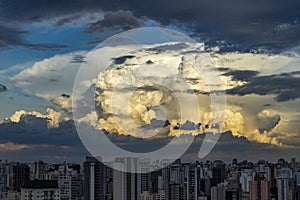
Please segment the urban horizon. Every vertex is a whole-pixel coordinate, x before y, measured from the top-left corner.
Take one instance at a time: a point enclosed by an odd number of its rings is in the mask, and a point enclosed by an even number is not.
[[[84,163],[48,163],[41,161],[26,163],[1,161],[0,165],[1,187],[1,199],[16,199],[32,199],[49,198],[66,200],[69,199],[78,199],[117,200],[121,199],[140,200],[163,200],[167,199],[174,200],[235,200],[252,200],[256,199],[271,200],[281,199],[296,200],[300,197],[300,162],[293,158],[289,161],[280,158],[276,163],[271,163],[265,160],[261,160],[257,163],[253,163],[246,160],[240,161],[233,159],[232,162],[227,164],[220,160],[201,162],[196,161],[191,163],[183,162],[179,159],[172,163],[168,163],[166,160],[162,163],[151,163],[146,160],[137,160],[134,158],[118,158],[114,164],[121,163],[128,167],[153,168],[147,173],[126,173],[118,171],[102,163],[94,157],[86,157]],[[164,165],[164,167],[159,169],[157,165]]]

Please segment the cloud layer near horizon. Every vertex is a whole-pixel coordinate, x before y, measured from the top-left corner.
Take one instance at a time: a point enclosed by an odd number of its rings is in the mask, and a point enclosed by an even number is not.
[[[50,128],[47,124],[52,123],[48,119],[27,113],[22,115],[18,122],[7,121],[0,124],[0,131],[1,135],[0,150],[3,159],[8,158],[15,157],[19,154],[23,155],[22,160],[26,160],[43,159],[53,161],[57,161],[66,159],[70,160],[81,161],[87,153],[76,132],[72,121],[60,121],[59,126]],[[232,154],[241,159],[247,158],[251,160],[257,160],[254,156],[258,154],[263,155],[265,159],[275,160],[279,157],[294,157],[298,158],[299,147],[285,147],[271,146],[267,144],[262,144],[255,142],[251,142],[244,137],[238,137],[234,136],[229,132],[222,134],[220,139],[212,152],[204,159],[223,159],[228,160],[232,159]],[[136,152],[146,152],[155,150],[160,148],[167,144],[173,138],[166,135],[158,138],[146,139],[137,138],[129,136],[124,136],[116,134],[107,135],[111,141],[118,146],[129,151]],[[182,158],[186,159],[197,159],[197,155],[205,134],[197,135],[193,144]],[[274,159],[274,153],[278,156]]]

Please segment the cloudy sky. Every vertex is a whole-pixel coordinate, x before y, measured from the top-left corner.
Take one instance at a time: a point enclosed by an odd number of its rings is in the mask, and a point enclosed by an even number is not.
[[[116,83],[124,73],[138,65],[169,65],[175,68],[183,67],[183,75],[191,86],[199,102],[204,103],[198,120],[181,122],[181,132],[196,135],[195,142],[184,156],[188,159],[197,159],[197,154],[206,132],[205,128],[209,123],[209,113],[207,105],[209,98],[207,91],[202,87],[200,78],[188,67],[183,58],[207,52],[220,73],[226,92],[226,114],[220,140],[213,150],[205,159],[215,159],[230,160],[234,157],[253,160],[262,159],[276,160],[281,157],[289,158],[294,157],[299,159],[300,139],[300,45],[300,3],[294,0],[280,1],[269,0],[253,1],[230,0],[225,2],[218,0],[171,0],[120,1],[116,0],[26,0],[22,1],[10,0],[0,0],[0,159],[29,160],[42,159],[52,161],[74,160],[81,161],[88,153],[78,137],[72,118],[72,93],[75,77],[81,65],[91,61],[86,58],[89,52],[107,38],[121,32],[135,28],[150,27],[160,27],[178,31],[190,37],[198,43],[191,44],[148,44],[144,48],[119,57],[109,54],[111,50],[96,52],[96,55],[107,55],[111,68],[99,75],[100,80],[94,84],[98,90],[96,101],[97,112],[99,119],[97,123],[108,132],[110,139],[123,148],[138,152],[146,152],[162,146],[170,141],[175,125],[171,120],[176,118],[178,113],[171,111],[167,123],[160,123],[164,116],[160,111],[159,105],[175,106],[167,100],[172,97],[172,93],[162,96],[160,89],[147,86],[133,94],[130,103],[134,122],[149,132],[156,130],[156,126],[163,124],[163,129],[156,137],[145,140],[126,135],[121,125],[117,127],[111,120],[112,111],[105,102]],[[138,103],[142,94],[150,98],[148,102]],[[90,117],[93,113],[82,119],[94,125]],[[129,124],[119,116],[120,123]],[[151,34],[143,36],[150,38]]]

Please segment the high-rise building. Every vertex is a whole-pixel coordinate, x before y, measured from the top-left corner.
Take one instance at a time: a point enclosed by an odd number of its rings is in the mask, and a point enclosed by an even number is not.
[[[290,180],[292,177],[292,170],[286,167],[282,168],[277,170],[277,175],[276,180],[278,191],[278,200],[288,200],[292,199],[293,195],[291,190],[290,189]]]
[[[170,176],[170,165],[169,167],[170,161],[168,160],[163,160],[161,161],[162,173],[162,177],[163,187],[162,189],[166,191],[166,199],[168,199],[168,194],[167,190],[168,191]]]
[[[17,164],[13,166],[13,170],[14,178],[13,182],[14,189],[19,191],[21,188],[21,187],[25,182],[30,180],[30,169],[28,165],[26,164],[15,163]]]
[[[260,173],[258,173],[257,175],[256,173],[254,180],[250,181],[250,186],[249,184],[250,190],[250,200],[268,200],[269,198],[269,187],[268,183],[265,179],[264,174]]]
[[[157,190],[161,190],[165,187],[163,187],[163,183],[162,170],[160,169],[161,170],[156,170],[151,172],[150,177],[151,183],[150,181],[151,187],[151,191],[152,193],[156,193],[159,191]]]
[[[21,200],[60,200],[60,190],[57,181],[47,180],[34,180],[32,181],[26,181],[22,187],[21,190]]]
[[[153,200],[153,196],[152,193],[151,193],[148,191],[143,191],[142,193],[141,191],[141,196],[140,200]]]
[[[81,168],[79,164],[68,164],[64,163],[66,164],[60,164],[52,165],[48,171],[47,174],[47,179],[52,180],[56,180],[58,183],[60,190],[60,192],[61,200],[81,200],[82,198],[82,175],[80,170]]]
[[[278,200],[288,200],[289,198],[288,199],[289,191],[289,180],[286,178],[282,177],[278,177],[277,179],[278,195]]]
[[[116,200],[140,200],[141,196],[141,178],[140,173],[136,173],[138,172],[139,162],[137,158],[133,158],[127,157],[125,158],[116,158],[114,162],[114,166],[118,169],[122,169],[123,171],[114,170],[113,175],[114,190],[113,199]],[[130,172],[132,173],[126,173],[126,171]]]
[[[211,189],[211,200],[225,200],[226,195],[225,190],[225,185],[224,183],[220,183],[216,186],[213,186]]]
[[[184,199],[185,194],[184,187],[184,168],[182,164],[180,159],[177,159],[176,161],[168,166],[168,170],[165,172],[169,172],[169,179],[167,180],[166,195],[167,199],[173,200],[178,199]]]
[[[184,192],[184,186],[180,184],[176,183],[171,183],[169,184],[168,195],[168,200],[182,200],[186,199],[183,197],[185,197]]]
[[[270,199],[278,199],[278,189],[276,183],[276,170],[275,165],[270,165],[270,179],[269,183],[270,193]]]
[[[153,194],[153,200],[166,200],[166,195],[165,190],[158,190],[157,192]]]
[[[227,177],[226,195],[226,200],[240,200],[242,195],[242,191],[240,187],[239,180],[239,173],[235,171],[231,172],[230,172]]]
[[[201,194],[206,195],[204,196],[209,196],[211,193],[211,179],[207,176],[206,176],[200,179],[200,188]]]
[[[291,168],[293,171],[294,172],[298,171],[297,170],[297,165],[296,158],[291,158]]]
[[[34,162],[32,166],[32,179],[43,180],[47,179],[46,178],[46,174],[48,165],[42,161],[36,161],[38,162]]]
[[[1,195],[1,193],[4,193],[8,191],[13,189],[13,182],[14,178],[13,169],[10,163],[0,161],[0,198],[2,198]]]
[[[187,165],[185,171],[185,192],[185,199],[190,200],[197,200],[200,195],[200,175],[201,167],[196,162],[195,164]]]
[[[105,166],[105,200],[113,200],[113,173],[114,169],[108,166]]]
[[[170,172],[169,183],[182,184],[184,183],[184,173],[182,164],[180,159],[177,160],[169,166],[170,170]]]
[[[150,159],[142,159],[144,160],[139,160],[139,164],[138,162],[140,168],[141,174],[140,173],[141,183],[141,192],[150,192],[150,174],[151,176],[150,169]]]
[[[14,170],[13,166],[17,163],[13,163],[13,164],[6,161],[4,162],[3,163],[0,159],[0,199],[3,200],[20,200],[20,190],[15,190],[15,185],[14,178],[15,178],[14,174]]]
[[[243,192],[248,192],[250,191],[249,184],[252,179],[253,181],[252,170],[247,169],[243,169],[245,170],[241,171],[240,180],[241,188]]]
[[[296,185],[299,186],[300,186],[300,172],[297,172],[296,175]]]
[[[212,180],[211,185],[213,186],[217,186],[217,184],[222,183],[224,182],[226,174],[225,168],[225,164],[221,161],[215,161],[212,169]]]
[[[86,157],[86,159],[84,163],[84,191],[83,189],[84,196],[84,200],[105,200],[105,165],[96,158],[94,157]]]

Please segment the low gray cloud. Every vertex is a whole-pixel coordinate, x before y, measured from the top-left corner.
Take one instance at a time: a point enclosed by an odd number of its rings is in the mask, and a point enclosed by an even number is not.
[[[3,24],[0,23],[0,48],[8,48],[12,47],[21,46],[34,50],[45,51],[58,51],[65,48],[69,48],[69,46],[67,45],[62,44],[44,43],[32,43],[28,41],[25,40],[24,37],[29,32],[15,27],[13,27],[9,25]]]
[[[2,24],[0,24],[0,47],[17,46],[21,45],[24,43],[23,39],[23,35],[28,32],[23,30]]]
[[[115,12],[111,11],[108,11],[103,17],[103,19],[99,19],[97,22],[88,24],[86,31],[87,33],[100,32],[108,30],[117,30],[121,29],[122,30],[126,30],[139,27],[143,25],[143,21],[134,16],[132,12],[127,10],[128,11],[119,10]]]
[[[63,49],[70,48],[70,46],[62,44],[48,43],[50,44],[44,43],[33,43],[25,42],[27,43],[23,43],[22,46],[24,46],[33,50],[44,51],[59,51]]]
[[[260,127],[259,129],[262,134],[265,131],[269,132],[270,131],[278,125],[281,119],[280,115],[268,116],[259,115],[258,118],[259,119],[258,123],[258,127]]]
[[[82,160],[88,153],[81,142],[76,132],[74,124],[72,120],[64,121],[60,122],[58,127],[49,128],[47,125],[47,119],[31,115],[23,115],[19,122],[11,122],[7,121],[0,124],[0,130],[1,136],[0,143],[3,144],[1,150],[1,155],[5,158],[21,160],[25,159],[30,160],[35,159],[56,160]],[[213,151],[204,159],[214,159],[231,160],[233,155],[240,159],[248,159],[255,160],[260,158],[254,157],[259,154],[266,159],[275,160],[279,157],[284,157],[286,158],[295,157],[299,158],[298,150],[300,149],[296,146],[292,147],[281,147],[273,145],[257,143],[249,141],[246,137],[235,137],[230,131],[222,134]],[[128,135],[127,136],[116,133],[108,133],[107,136],[112,142],[121,148],[132,152],[143,153],[157,150],[168,144],[174,138],[167,135],[160,135],[159,137],[145,138],[139,138]],[[188,160],[189,159],[193,160],[198,159],[198,152],[207,133],[195,136],[193,144],[181,158]],[[189,122],[186,128],[191,128],[190,125],[195,125]],[[161,121],[157,120],[154,124]]]
[[[69,46],[67,45],[62,44],[42,43],[32,43],[24,39],[25,35],[28,34],[28,31],[22,30],[18,28],[0,24],[0,48],[8,48],[12,47],[21,46],[34,50],[45,51],[58,51],[62,49],[69,48]]]
[[[14,122],[9,120],[5,121],[0,124],[0,129],[1,137],[0,141],[3,143],[10,142],[10,141],[15,143],[22,144],[50,144],[64,146],[77,146],[81,143],[76,133],[73,121],[61,121],[57,127],[48,127],[49,119],[40,117],[30,114],[23,114],[18,122]]]
[[[259,143],[251,142],[244,137],[239,137],[233,136],[231,132],[228,132],[221,134],[220,138],[211,153],[206,157],[202,160],[213,160],[217,159],[227,161],[231,161],[234,157],[240,160],[244,160],[257,161],[261,159],[264,159],[272,161],[277,161],[278,158],[284,158],[289,159],[293,157],[300,158],[298,152],[300,147],[294,147],[290,148],[271,145]],[[187,151],[182,158],[188,160],[193,160],[198,159],[198,153],[203,141],[204,135],[198,135],[193,144]]]

